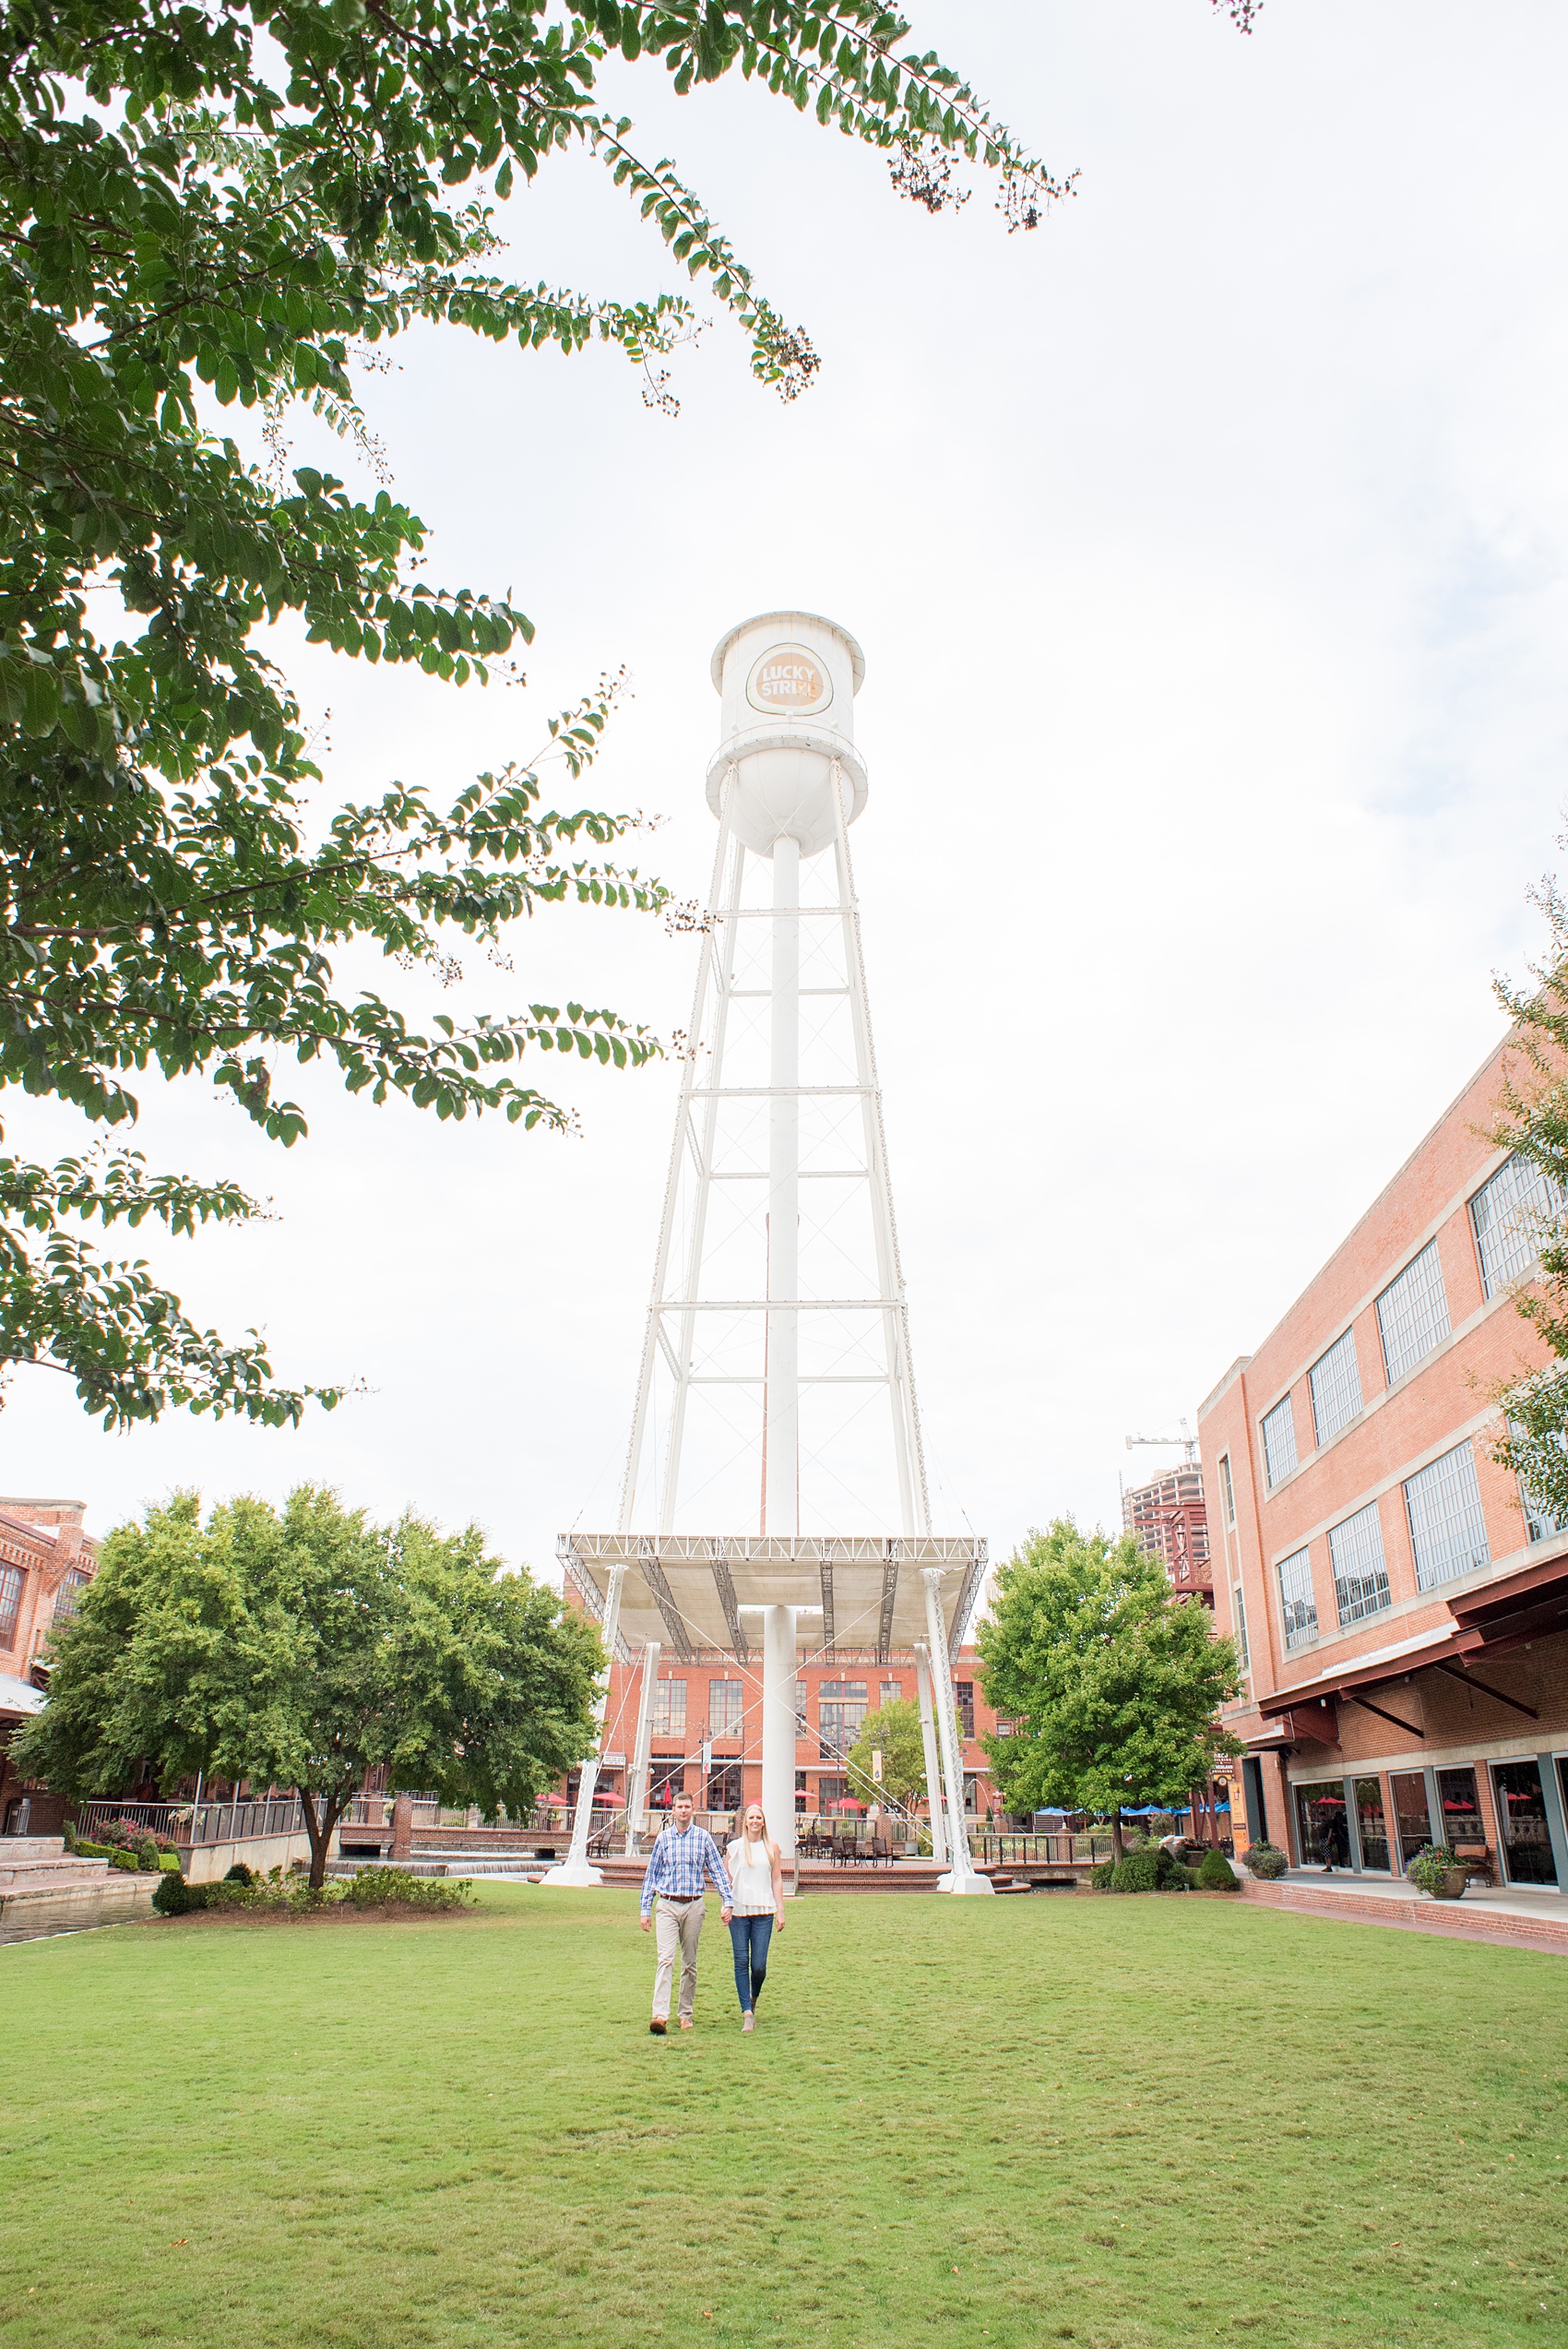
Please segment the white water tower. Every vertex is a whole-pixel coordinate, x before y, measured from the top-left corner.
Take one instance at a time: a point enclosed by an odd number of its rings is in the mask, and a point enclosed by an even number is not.
[[[969,1860],[951,1667],[985,1571],[984,1541],[932,1534],[848,833],[869,796],[853,722],[864,657],[848,630],[815,614],[782,609],[728,630],[711,658],[722,718],[706,788],[719,833],[617,1532],[562,1538],[564,1571],[625,1662],[642,1646],[643,1686],[627,1805],[629,1851],[641,1820],[659,1652],[724,1650],[751,1679],[754,1640],[761,1645],[762,1801],[776,1836],[793,1853],[799,1655],[913,1648],[925,1719],[933,1844],[953,1854],[947,1890],[990,1892]],[[587,1844],[596,1764],[581,1777],[571,1858],[547,1880],[593,1882]]]

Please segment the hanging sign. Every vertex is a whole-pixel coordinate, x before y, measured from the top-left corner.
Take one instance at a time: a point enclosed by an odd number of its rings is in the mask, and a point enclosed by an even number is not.
[[[816,657],[801,646],[787,644],[771,648],[754,663],[747,681],[747,698],[754,707],[770,714],[814,714],[832,701],[833,688],[827,672]]]

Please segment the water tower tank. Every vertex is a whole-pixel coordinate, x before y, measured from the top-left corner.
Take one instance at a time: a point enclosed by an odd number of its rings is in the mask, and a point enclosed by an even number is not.
[[[779,838],[793,839],[807,856],[830,845],[836,829],[831,775],[837,761],[843,783],[845,819],[852,822],[863,809],[868,789],[865,768],[853,745],[853,699],[864,677],[864,655],[849,631],[818,614],[789,610],[762,614],[734,626],[721,639],[712,656],[712,677],[722,699],[720,745],[708,767],[706,792],[715,817],[720,814],[728,783],[731,828],[748,851],[770,857]]]

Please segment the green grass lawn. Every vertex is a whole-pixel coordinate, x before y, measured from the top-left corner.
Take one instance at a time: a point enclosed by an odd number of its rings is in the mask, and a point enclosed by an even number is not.
[[[188,2349],[552,2343],[607,2349],[634,2342],[894,2349],[940,2344],[1355,2343],[1359,2349],[1568,2340],[1568,1963],[1558,1958],[1184,1899],[820,1897],[793,1905],[753,2038],[740,2037],[725,1935],[710,1902],[696,2033],[657,2041],[646,2033],[653,1946],[636,1932],[635,1897],[490,1886],[475,1917],[404,1924],[180,1919],[0,1949],[6,2092],[0,2102],[0,2341],[12,2349],[163,2341]]]

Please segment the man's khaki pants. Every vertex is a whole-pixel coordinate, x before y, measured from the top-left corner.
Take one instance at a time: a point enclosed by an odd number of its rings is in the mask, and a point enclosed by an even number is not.
[[[660,1895],[655,1912],[655,1936],[658,1959],[652,2007],[653,2019],[668,2021],[672,1977],[678,1951],[681,1970],[678,2013],[681,2019],[692,2018],[695,1992],[698,1943],[705,1921],[704,1900],[672,1903]]]

